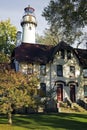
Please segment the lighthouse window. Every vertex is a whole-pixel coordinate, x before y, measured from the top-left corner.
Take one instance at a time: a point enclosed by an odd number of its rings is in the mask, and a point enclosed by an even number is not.
[[[34,12],[34,9],[33,8],[29,8],[29,12],[32,13]]]
[[[29,31],[30,30],[32,29],[32,25],[30,24],[28,24]]]
[[[26,7],[28,8],[25,8],[25,14],[33,14],[34,13],[34,9],[30,7]]]
[[[31,26],[29,28],[31,31]]]

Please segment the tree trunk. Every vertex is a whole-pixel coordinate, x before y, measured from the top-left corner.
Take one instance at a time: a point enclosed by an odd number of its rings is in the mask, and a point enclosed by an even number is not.
[[[12,122],[12,114],[10,113],[8,113],[8,122],[11,126]]]

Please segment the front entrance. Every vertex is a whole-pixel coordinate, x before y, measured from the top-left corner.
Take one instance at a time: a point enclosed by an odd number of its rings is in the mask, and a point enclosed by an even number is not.
[[[73,103],[74,102],[76,101],[75,92],[75,85],[71,84],[70,87],[70,99]]]
[[[63,85],[61,84],[57,84],[57,99],[58,103],[59,101],[63,101]]]

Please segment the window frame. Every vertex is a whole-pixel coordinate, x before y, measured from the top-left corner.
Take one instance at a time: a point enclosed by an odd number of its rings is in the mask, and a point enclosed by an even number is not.
[[[87,85],[84,85],[84,97],[87,98]]]
[[[46,95],[46,83],[41,82],[40,85],[40,95],[41,97],[45,97]]]
[[[40,75],[46,75],[46,64],[41,64],[40,67]]]
[[[83,71],[83,77],[86,78],[87,78],[87,68],[84,68]]]
[[[57,65],[57,76],[62,77],[63,77],[63,66],[61,65]]]
[[[69,50],[67,50],[67,58],[68,60],[71,59],[71,51]]]
[[[71,65],[73,66],[70,66],[70,77],[75,77],[75,66]]]
[[[62,48],[61,50],[61,59],[64,59],[65,57],[65,52]]]
[[[25,74],[33,74],[33,65],[31,64],[20,64],[20,71]]]

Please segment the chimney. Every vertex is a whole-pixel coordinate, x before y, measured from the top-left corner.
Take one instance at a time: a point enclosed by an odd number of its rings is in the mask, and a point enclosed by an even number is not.
[[[17,34],[17,39],[16,46],[19,46],[21,43],[21,33],[22,35],[21,31],[18,31]]]

